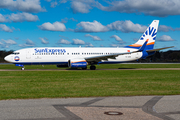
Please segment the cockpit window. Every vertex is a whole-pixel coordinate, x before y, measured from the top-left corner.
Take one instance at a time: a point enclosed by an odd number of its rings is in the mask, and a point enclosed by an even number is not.
[[[15,55],[19,55],[21,53],[17,52],[15,52],[11,54]]]

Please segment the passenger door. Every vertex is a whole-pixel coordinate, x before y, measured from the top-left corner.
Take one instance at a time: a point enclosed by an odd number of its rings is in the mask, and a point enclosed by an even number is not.
[[[26,59],[31,59],[31,51],[30,50],[26,50]]]

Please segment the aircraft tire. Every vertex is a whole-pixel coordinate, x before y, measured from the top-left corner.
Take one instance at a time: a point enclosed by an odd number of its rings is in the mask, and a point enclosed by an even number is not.
[[[90,66],[90,70],[95,70],[96,68],[96,66]]]

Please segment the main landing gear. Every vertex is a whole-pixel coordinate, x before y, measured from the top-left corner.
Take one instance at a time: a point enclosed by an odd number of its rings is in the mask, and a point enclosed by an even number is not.
[[[95,70],[96,68],[96,66],[92,65],[90,66],[90,70]]]

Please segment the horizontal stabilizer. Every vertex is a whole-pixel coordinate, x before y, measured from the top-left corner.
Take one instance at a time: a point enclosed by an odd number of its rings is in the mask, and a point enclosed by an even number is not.
[[[169,47],[159,48],[158,49],[146,50],[146,52],[153,52],[165,49],[171,48],[175,47],[173,46]]]

